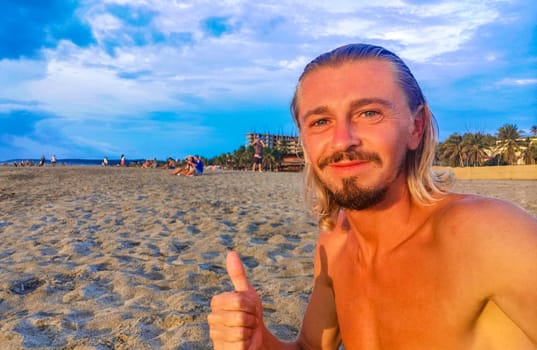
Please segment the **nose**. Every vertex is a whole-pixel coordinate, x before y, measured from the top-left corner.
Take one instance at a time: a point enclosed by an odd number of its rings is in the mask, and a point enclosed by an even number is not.
[[[332,140],[332,147],[334,151],[346,151],[355,147],[359,145],[360,141],[358,136],[357,131],[350,121],[346,120],[338,121],[334,127],[334,132]]]

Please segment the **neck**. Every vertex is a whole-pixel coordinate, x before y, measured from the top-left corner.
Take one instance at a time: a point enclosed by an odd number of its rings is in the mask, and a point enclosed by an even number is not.
[[[355,210],[343,209],[353,234],[356,238],[360,248],[360,252],[366,263],[371,262],[384,256],[395,250],[400,246],[413,237],[419,226],[423,222],[421,213],[423,213],[423,207],[412,200],[411,196],[403,176],[400,176],[392,185],[388,191],[384,200],[373,207],[363,210]]]

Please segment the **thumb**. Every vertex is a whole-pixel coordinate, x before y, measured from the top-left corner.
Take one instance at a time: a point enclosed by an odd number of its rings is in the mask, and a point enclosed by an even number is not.
[[[230,251],[227,256],[226,261],[226,267],[228,274],[235,289],[235,291],[242,292],[248,291],[252,288],[247,280],[245,270],[243,265],[238,254],[234,251]]]

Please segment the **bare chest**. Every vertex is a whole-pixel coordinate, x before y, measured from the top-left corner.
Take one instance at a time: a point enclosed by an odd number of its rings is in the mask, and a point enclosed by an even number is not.
[[[475,296],[464,291],[464,287],[460,285],[456,272],[449,270],[441,258],[419,253],[411,256],[398,257],[375,268],[368,269],[360,268],[344,259],[337,261],[333,276],[333,284],[338,318],[341,334],[347,348],[378,349],[405,349],[470,348],[472,323],[476,320],[483,305]]]

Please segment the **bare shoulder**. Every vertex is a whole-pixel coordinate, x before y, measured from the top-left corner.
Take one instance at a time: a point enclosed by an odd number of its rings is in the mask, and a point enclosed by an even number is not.
[[[446,258],[445,265],[451,266],[456,281],[465,286],[461,295],[471,297],[480,304],[490,301],[497,305],[503,316],[484,312],[480,317],[478,334],[498,334],[498,327],[509,329],[508,325],[514,324],[529,338],[537,345],[537,311],[528,305],[537,305],[537,218],[514,204],[501,200],[472,195],[450,195],[444,203],[439,205],[433,216],[435,236],[441,251],[439,255]],[[513,344],[519,336],[511,335],[507,332],[502,340]]]
[[[506,201],[475,195],[466,195],[455,194],[447,196],[444,203],[440,204],[433,215],[433,227],[439,240],[451,249],[462,250],[467,254],[501,258],[508,259],[518,257],[525,257],[537,263],[537,256],[535,252],[537,248],[537,218],[516,205]]]
[[[450,194],[438,208],[435,214],[435,221],[444,223],[447,228],[455,232],[471,229],[472,232],[480,232],[483,230],[489,231],[491,229],[495,232],[511,232],[519,230],[522,232],[529,231],[537,236],[537,218],[514,204],[506,201],[477,195]]]

